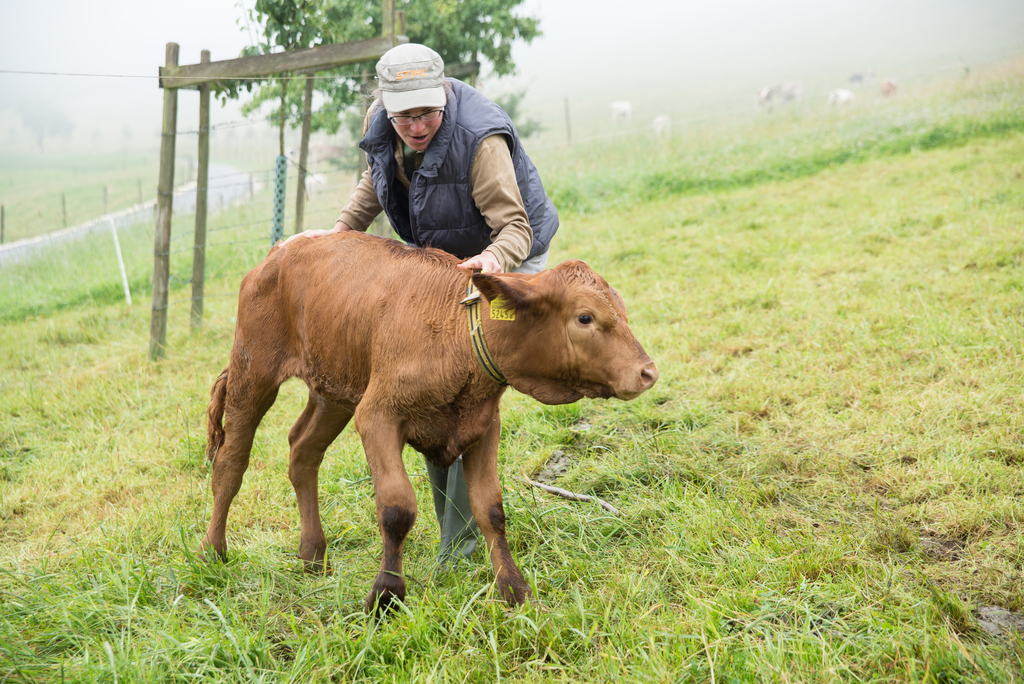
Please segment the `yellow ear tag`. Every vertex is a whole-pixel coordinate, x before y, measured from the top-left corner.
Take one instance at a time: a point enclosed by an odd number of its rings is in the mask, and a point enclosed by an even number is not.
[[[499,296],[490,301],[490,316],[491,320],[515,321],[515,308],[506,298]]]

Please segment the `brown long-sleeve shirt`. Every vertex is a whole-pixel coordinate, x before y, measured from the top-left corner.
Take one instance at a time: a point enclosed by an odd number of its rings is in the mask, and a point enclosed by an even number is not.
[[[491,231],[490,235],[491,245],[484,250],[493,254],[506,272],[519,266],[529,255],[533,242],[533,234],[515,176],[515,172],[507,142],[503,135],[497,134],[483,139],[478,147],[470,175],[472,197]],[[365,231],[374,218],[383,210],[373,187],[370,169],[368,167],[339,218],[354,230]],[[411,183],[404,170],[405,146],[396,134],[395,141],[396,177],[408,191]],[[363,125],[363,135],[367,131],[371,115],[377,111],[380,103],[376,102],[370,108]],[[415,152],[414,168],[419,169],[425,153]]]

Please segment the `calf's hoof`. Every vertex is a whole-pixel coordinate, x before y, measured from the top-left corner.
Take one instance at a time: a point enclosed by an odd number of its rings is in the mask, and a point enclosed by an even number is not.
[[[204,539],[197,552],[197,557],[207,562],[213,562],[218,561],[223,562],[227,560],[227,552],[226,543],[222,544],[219,548],[207,539]]]
[[[374,613],[379,617],[384,616],[395,601],[404,601],[406,594],[406,587],[404,579],[393,574],[380,572],[375,580],[373,586],[364,603],[365,611],[369,614]]]
[[[326,559],[326,550],[325,546],[311,551],[306,551],[301,546],[298,555],[303,562],[303,568],[305,572],[313,574],[329,574],[332,570],[331,565]]]
[[[307,560],[303,559],[303,568],[306,573],[311,574],[316,574],[325,575],[333,572],[333,568],[330,563],[324,559],[314,560]]]
[[[497,583],[502,596],[507,603],[514,607],[523,605],[528,601],[533,602],[533,597],[532,592],[524,577],[519,572],[514,573],[504,573],[498,576]]]

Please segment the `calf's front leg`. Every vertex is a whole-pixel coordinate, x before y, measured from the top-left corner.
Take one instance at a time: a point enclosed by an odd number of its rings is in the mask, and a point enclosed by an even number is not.
[[[495,409],[493,420],[483,438],[463,455],[463,467],[473,514],[484,537],[496,577],[498,587],[504,599],[511,605],[521,605],[533,597],[531,589],[512,558],[506,537],[506,518],[503,506],[497,467],[497,458],[500,433],[500,413]]]
[[[397,424],[372,413],[365,400],[355,412],[355,425],[360,434],[373,480],[378,523],[384,542],[384,548],[380,569],[364,604],[367,612],[375,611],[379,615],[387,611],[395,600],[403,601],[406,595],[406,587],[402,567],[404,542],[415,521],[416,511],[415,493],[407,474],[401,457],[403,442],[400,430]]]

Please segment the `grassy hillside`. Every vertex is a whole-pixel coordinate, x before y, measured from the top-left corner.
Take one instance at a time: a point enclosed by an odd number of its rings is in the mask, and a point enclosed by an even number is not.
[[[1024,60],[1017,59],[968,78],[904,88],[890,98],[861,90],[854,104],[835,108],[817,100],[796,103],[746,116],[733,116],[688,124],[676,123],[675,136],[658,138],[648,131],[596,140],[569,148],[539,148],[533,156],[544,171],[550,193],[562,211],[588,212],[676,195],[755,186],[766,182],[806,177],[839,165],[964,144],[973,140],[1024,131]]]
[[[633,330],[662,370],[658,386],[637,400],[547,407],[512,391],[505,400],[500,462],[512,551],[538,598],[537,605],[509,612],[492,589],[493,574],[482,555],[463,571],[442,574],[432,567],[438,540],[422,458],[408,450],[405,458],[420,504],[420,518],[406,545],[407,608],[380,625],[364,617],[360,604],[378,567],[380,551],[370,480],[357,435],[349,429],[328,452],[321,473],[321,501],[335,574],[306,577],[297,562],[298,517],[287,476],[286,434],[305,402],[303,386],[288,382],[258,432],[250,468],[229,520],[230,562],[208,566],[192,556],[209,517],[209,474],[203,454],[203,415],[211,382],[228,360],[238,275],[267,250],[260,210],[241,208],[218,216],[224,248],[212,250],[207,322],[201,335],[188,332],[187,252],[174,255],[168,360],[148,362],[147,236],[127,240],[139,302],[130,309],[118,301],[117,269],[86,248],[50,263],[0,271],[20,284],[0,305],[0,675],[8,681],[685,681],[1012,682],[1024,677],[1024,642],[1017,632],[992,635],[981,628],[992,608],[1024,613],[1024,394],[1024,274],[1024,134],[1007,113],[1019,105],[1022,82],[1008,78],[967,93],[955,88],[899,105],[923,118],[873,146],[852,131],[889,131],[896,107],[751,125],[741,137],[728,126],[660,153],[624,142],[537,157],[546,180],[561,194],[563,223],[551,259],[583,258],[624,294]],[[608,499],[623,515],[551,497],[519,483],[554,458],[565,465],[555,484]],[[920,144],[919,129],[970,123],[935,145]],[[805,161],[835,154],[852,140],[872,151],[820,164]],[[650,190],[658,173],[678,184]],[[693,184],[700,175],[737,182]]]

